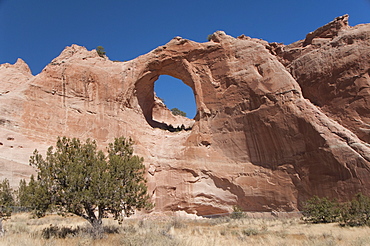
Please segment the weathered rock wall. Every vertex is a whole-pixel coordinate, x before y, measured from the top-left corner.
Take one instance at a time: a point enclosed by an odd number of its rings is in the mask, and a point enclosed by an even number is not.
[[[13,135],[32,146],[43,149],[54,143],[57,136],[64,136],[96,139],[102,147],[119,135],[132,136],[136,143],[135,152],[144,157],[148,172],[148,185],[157,211],[179,210],[204,215],[227,212],[236,204],[248,211],[269,211],[273,210],[290,211],[299,209],[303,201],[313,195],[334,197],[343,200],[351,198],[354,193],[361,192],[370,195],[370,150],[365,129],[368,111],[366,95],[370,67],[369,58],[369,25],[349,27],[345,17],[341,17],[307,36],[306,40],[286,46],[246,37],[233,38],[222,32],[213,33],[210,42],[198,43],[177,37],[147,54],[127,62],[115,62],[99,57],[97,53],[76,45],[69,46],[37,76],[27,75],[13,83],[8,76],[4,85],[18,84],[22,90],[14,90],[0,97],[0,104],[16,100],[18,104],[10,105],[11,110],[2,117],[12,123],[1,125],[2,131]],[[193,90],[198,111],[194,121],[178,117],[173,117],[154,96],[154,82],[164,74],[180,79]],[[17,149],[22,155],[18,158],[3,145],[0,149],[0,157],[24,164],[30,147]],[[193,126],[190,131],[167,132],[168,124]],[[10,65],[1,65],[0,75],[5,74]],[[337,93],[339,86],[344,93]],[[4,82],[0,81],[0,92]]]
[[[286,66],[301,87],[305,98],[307,98],[313,103],[318,106],[328,115],[355,133],[359,138],[368,143],[370,142],[369,113],[370,57],[370,27],[367,23],[353,27],[348,26],[348,15],[337,18],[332,22],[307,35],[306,39],[287,46],[272,44],[276,49],[275,50],[278,57]]]

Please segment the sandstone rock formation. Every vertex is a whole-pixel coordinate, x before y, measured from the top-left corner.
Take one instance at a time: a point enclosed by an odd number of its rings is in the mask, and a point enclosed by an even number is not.
[[[337,18],[332,22],[307,35],[306,39],[286,46],[281,46],[277,49],[277,53],[280,59],[285,65],[302,88],[303,96],[322,109],[328,115],[355,133],[359,138],[368,143],[370,142],[369,107],[370,63],[370,32],[369,25],[364,24],[353,27],[348,27],[348,15]]]
[[[136,153],[144,157],[148,173],[149,190],[158,211],[184,211],[201,215],[217,214],[231,211],[234,204],[248,211],[293,211],[299,209],[303,201],[314,195],[334,197],[343,200],[350,199],[355,192],[362,192],[370,196],[370,166],[368,93],[370,72],[370,25],[348,26],[347,16],[343,16],[307,35],[306,39],[286,46],[242,36],[234,38],[220,31],[213,34],[210,42],[198,43],[178,37],[148,53],[128,62],[114,62],[98,56],[95,50],[91,51],[76,45],[68,47],[36,76],[32,76],[24,63],[20,60],[14,65],[0,65],[0,91],[10,91],[0,97],[1,112],[0,161],[3,167],[11,165],[16,169],[26,163],[32,147],[42,150],[54,143],[57,136],[64,136],[96,139],[101,147],[121,135],[134,137]],[[198,114],[193,120],[173,116],[154,95],[154,82],[163,74],[179,78],[194,91]],[[166,130],[169,124],[192,126],[190,131],[171,132]],[[8,141],[14,141],[12,149]],[[1,173],[9,178],[10,173]]]
[[[27,178],[34,170],[27,165],[29,156],[40,141],[39,138],[33,139],[29,139],[20,131],[23,124],[21,117],[24,103],[27,101],[24,91],[27,90],[29,81],[33,78],[33,76],[27,64],[19,58],[14,65],[8,64],[1,64],[0,67],[0,174],[1,178],[8,178],[12,186],[18,185],[21,178]]]

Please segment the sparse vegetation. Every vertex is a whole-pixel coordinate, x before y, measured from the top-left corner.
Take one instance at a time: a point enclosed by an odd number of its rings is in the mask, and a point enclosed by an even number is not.
[[[328,223],[335,222],[339,221],[340,215],[340,207],[338,202],[329,199],[325,197],[324,198],[320,198],[316,196],[314,196],[306,202],[306,203],[303,210],[303,216],[304,221],[314,223]]]
[[[73,226],[60,226],[51,224],[50,226],[43,229],[42,229],[41,233],[41,237],[45,239],[57,238],[61,238],[63,239],[69,237],[74,237],[83,235],[84,236],[92,237],[92,238],[96,237],[96,232],[89,227],[83,226],[71,227]],[[117,224],[116,226],[103,226],[102,235],[100,235],[100,238],[107,234],[115,234],[119,233],[120,228]]]
[[[55,215],[48,215],[40,219],[30,218],[30,214],[22,213],[13,215],[11,219],[4,222],[4,226],[7,231],[6,237],[0,237],[0,245],[14,246],[25,245],[48,245],[59,246],[82,245],[102,246],[121,245],[209,245],[295,245],[299,246],[314,245],[370,245],[370,227],[359,227],[355,228],[341,227],[334,223],[320,224],[307,224],[296,218],[285,219],[267,218],[256,219],[247,217],[237,220],[221,218],[211,219],[182,219],[173,217],[159,216],[131,219],[126,219],[124,224],[120,225],[111,218],[104,219],[104,237],[96,239],[83,219],[77,216],[62,217]]]
[[[21,181],[19,193],[20,203],[31,207],[37,217],[43,217],[47,211],[56,211],[64,216],[71,213],[79,216],[87,220],[98,234],[102,231],[102,219],[111,214],[113,218],[121,222],[124,216],[129,216],[133,214],[135,209],[149,208],[152,206],[146,193],[147,189],[145,182],[143,159],[133,154],[132,139],[116,138],[114,143],[109,144],[107,157],[102,151],[98,151],[96,142],[89,139],[84,144],[75,138],[71,139],[64,137],[58,139],[55,150],[51,146],[47,152],[46,158],[42,157],[36,149],[30,159],[30,164],[38,169],[37,180],[32,177],[28,185]]]
[[[4,231],[2,221],[7,219],[10,218],[12,212],[12,208],[15,204],[12,190],[10,187],[8,179],[4,179],[0,184],[0,236],[4,235]]]
[[[253,236],[258,234],[259,233],[257,229],[255,228],[247,228],[242,230],[242,234],[246,235],[247,236]]]
[[[185,112],[182,111],[177,108],[172,108],[171,110],[172,114],[176,116],[179,115],[185,117],[187,116]]]
[[[240,219],[245,217],[245,215],[242,209],[241,208],[241,207],[235,205],[234,207],[233,205],[233,211],[230,216],[233,219]]]
[[[368,197],[360,193],[355,196],[355,197],[350,203],[346,204],[342,210],[342,214],[341,223],[345,225],[352,226],[370,226],[370,197]]]
[[[251,219],[239,206],[234,206],[231,215],[219,218],[192,220],[173,217],[127,219],[124,225],[115,221],[122,222],[123,215],[130,216],[135,209],[150,207],[145,185],[143,159],[133,154],[132,139],[118,138],[108,146],[107,155],[97,149],[96,143],[88,139],[84,144],[77,139],[58,138],[55,150],[50,146],[45,159],[35,150],[29,162],[39,170],[36,178],[32,175],[28,184],[22,179],[15,201],[7,179],[0,183],[0,196],[1,216],[9,219],[15,202],[18,206],[31,207],[37,217],[44,217],[46,220],[30,218],[30,214],[17,214],[3,224],[8,233],[6,237],[0,238],[0,245],[45,245],[45,239],[48,245],[154,245],[221,245],[225,244],[240,245],[250,244],[255,245],[370,245],[370,227],[349,228],[355,226],[370,226],[370,197],[358,193],[351,202],[343,203],[315,196],[306,202],[303,213],[303,222],[296,219],[280,219],[271,215],[269,219]],[[46,214],[47,211],[56,211],[65,217],[60,217],[55,214]],[[90,226],[81,222],[81,218],[87,220]],[[112,214],[112,218],[107,218],[108,213]],[[108,223],[104,227],[103,220]]]
[[[316,223],[326,223],[339,222],[343,226],[370,226],[370,198],[364,195],[359,193],[354,197],[352,201],[345,203],[338,203],[337,201],[326,198],[320,198],[316,196],[307,201],[304,207],[303,214],[303,220],[307,222]]]
[[[107,55],[106,54],[104,47],[100,46],[97,46],[96,50],[99,56],[103,58]]]
[[[9,181],[8,179],[4,179],[0,184],[0,215],[1,219],[6,219],[10,217],[12,212],[12,208],[15,204],[14,198],[12,189],[10,188]]]

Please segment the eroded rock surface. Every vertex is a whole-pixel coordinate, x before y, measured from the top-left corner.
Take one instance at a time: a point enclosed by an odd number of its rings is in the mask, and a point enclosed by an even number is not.
[[[201,215],[217,214],[231,211],[234,204],[248,211],[293,211],[299,209],[303,201],[314,195],[334,197],[343,200],[351,198],[354,193],[361,192],[370,195],[370,160],[368,110],[368,92],[370,61],[369,37],[370,25],[349,26],[346,15],[307,35],[306,39],[290,45],[274,44],[244,36],[234,38],[222,32],[213,33],[209,42],[199,43],[177,37],[147,54],[127,62],[114,62],[82,47],[75,45],[68,47],[37,76],[32,76],[21,61],[14,65],[0,65],[0,91],[9,90],[7,94],[0,97],[2,118],[0,142],[6,142],[0,146],[0,164],[7,165],[6,159],[22,165],[27,163],[25,156],[31,155],[31,146],[42,150],[55,142],[57,136],[64,136],[96,139],[102,147],[119,135],[130,136],[136,141],[135,152],[145,158],[149,189],[156,206],[155,211],[184,211]],[[173,116],[154,95],[154,83],[160,75],[169,75],[180,79],[193,90],[198,111],[194,120]],[[4,138],[15,135],[14,141],[23,141],[27,147],[10,149]],[[183,124],[193,129],[187,131],[171,132],[167,130],[169,124],[176,126]],[[20,76],[15,80],[8,76],[10,69]]]
[[[332,22],[307,35],[306,39],[287,46],[276,44],[272,44],[273,47],[278,47],[275,51],[282,62],[288,69],[301,87],[303,92],[303,96],[319,107],[329,116],[355,133],[359,138],[370,144],[369,98],[370,72],[370,27],[367,23],[353,27],[348,26],[348,15],[337,18]]]

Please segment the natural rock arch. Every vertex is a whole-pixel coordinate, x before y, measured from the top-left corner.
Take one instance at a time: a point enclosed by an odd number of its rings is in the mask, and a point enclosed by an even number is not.
[[[170,111],[173,116],[177,116],[184,117],[187,119],[193,119],[196,114],[196,105],[193,90],[182,81],[178,79],[168,75],[161,75],[154,85],[154,90],[156,98],[157,104],[161,106],[161,108],[166,108]],[[152,113],[155,115],[158,113],[154,112]],[[156,108],[152,110],[158,111]]]
[[[154,91],[154,83],[158,80],[160,75],[168,75],[178,79],[191,88],[193,92],[197,110],[199,112],[200,99],[199,94],[200,86],[196,86],[195,87],[196,83],[200,83],[200,81],[194,81],[194,77],[189,70],[185,60],[175,60],[170,59],[161,61],[156,60],[151,63],[149,63],[145,70],[142,72],[142,76],[139,78],[135,84],[135,89],[138,102],[142,110],[144,116],[149,125],[155,128],[165,128],[166,124],[157,121],[153,119],[153,107],[155,106]],[[194,118],[195,120],[199,120],[199,119],[198,112]]]
[[[210,42],[198,43],[176,37],[167,44],[128,62],[114,62],[98,56],[96,52],[77,46],[68,47],[37,76],[27,75],[22,79],[24,69],[19,65],[2,69],[0,76],[12,92],[0,97],[1,110],[5,131],[2,136],[8,136],[8,130],[19,140],[23,136],[35,139],[38,148],[47,141],[54,144],[56,136],[91,137],[102,143],[121,135],[134,137],[136,153],[144,157],[148,170],[148,184],[158,211],[179,210],[205,215],[231,211],[232,206],[236,204],[248,211],[295,210],[311,195],[326,196],[344,201],[350,199],[355,192],[370,194],[370,147],[355,135],[368,123],[367,117],[369,96],[368,89],[369,53],[368,45],[370,25],[361,25],[357,27],[345,28],[330,39],[319,36],[303,47],[303,41],[286,46],[246,37],[233,38],[222,32],[213,33]],[[192,88],[198,111],[192,131],[176,134],[151,128],[160,126],[160,122],[153,121],[154,84],[158,77],[165,74],[179,79]],[[344,73],[339,76],[352,83],[342,91],[350,97],[342,98],[334,93],[330,103],[337,107],[319,108],[303,97],[301,88],[311,88],[315,96],[320,84],[327,83],[332,88],[332,81],[342,84],[343,80],[323,80],[323,75],[331,75],[337,64],[342,64]],[[357,56],[347,56],[343,59],[332,59],[333,52],[343,58],[356,44],[364,58],[357,62]],[[335,112],[349,120],[335,121],[331,118]],[[307,74],[318,80],[313,85],[311,79],[305,79]],[[347,36],[354,40],[349,44],[344,42]],[[4,157],[10,152],[1,147]],[[351,99],[364,98],[352,104]],[[34,150],[26,147],[16,151]],[[317,61],[314,70],[311,61]],[[352,115],[357,123],[353,124]]]

